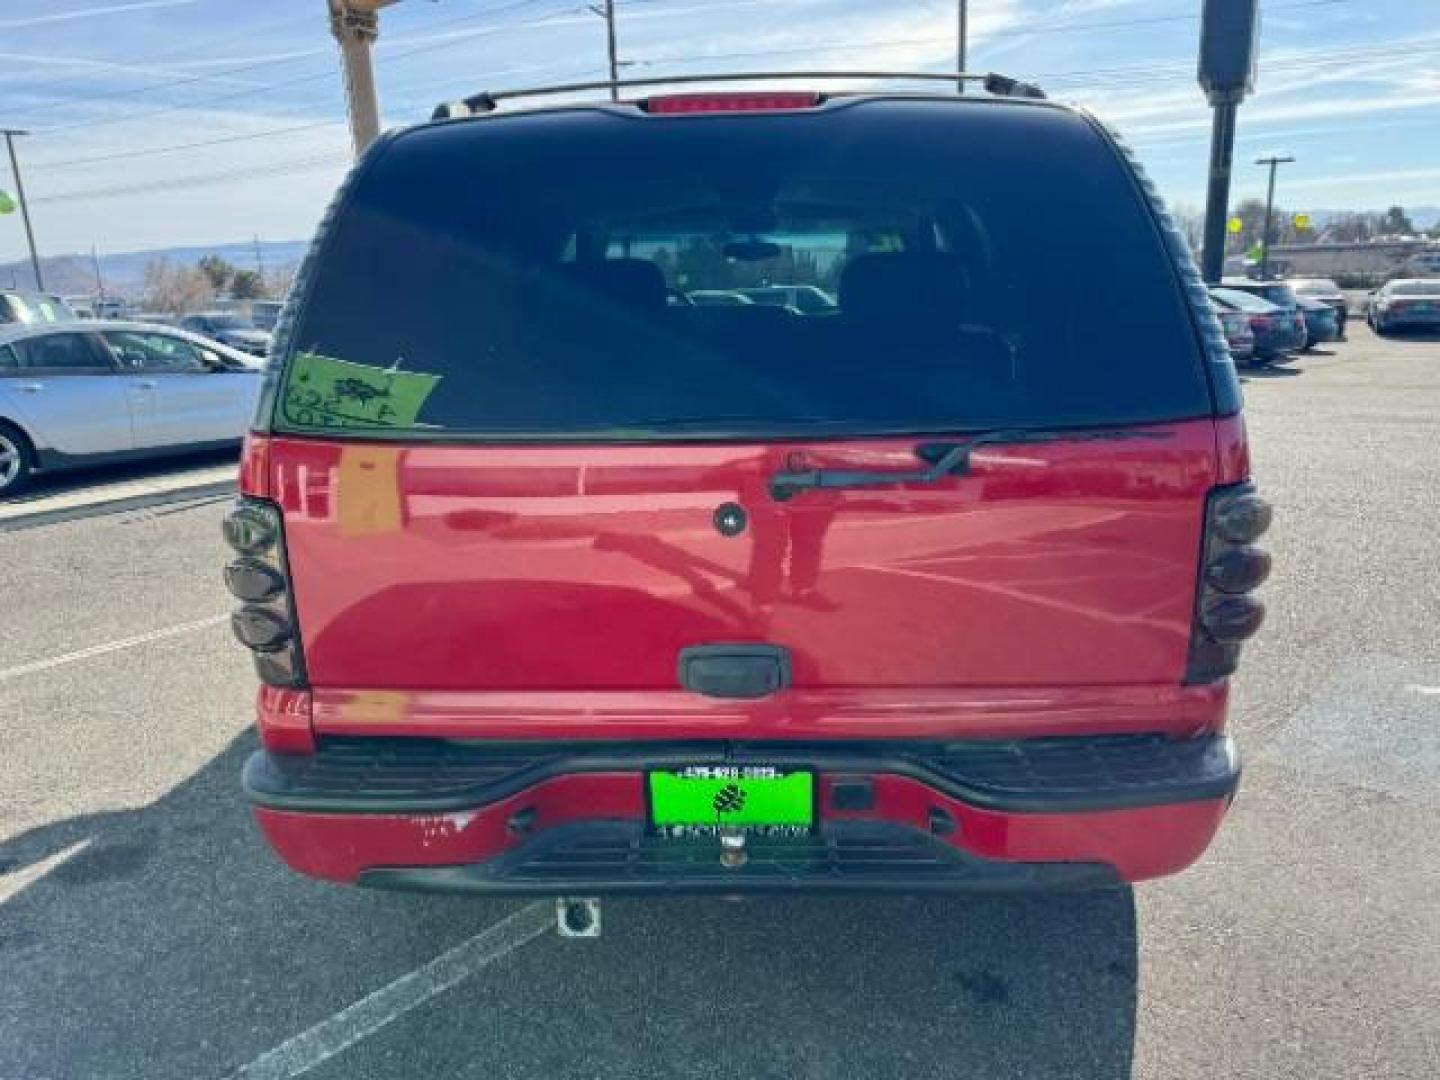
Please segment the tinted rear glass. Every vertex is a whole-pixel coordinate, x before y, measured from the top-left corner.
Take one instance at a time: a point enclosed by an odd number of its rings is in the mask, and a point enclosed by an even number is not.
[[[1440,296],[1440,281],[1433,282],[1418,282],[1392,285],[1389,290],[1392,295],[1405,296]]]
[[[290,344],[274,422],[282,430],[362,428],[504,437],[631,439],[680,435],[870,433],[1153,421],[1206,415],[1211,410],[1194,331],[1161,240],[1122,163],[1085,120],[1048,108],[889,101],[852,104],[804,114],[674,118],[573,111],[448,124],[404,134],[360,177],[325,242]]]
[[[1244,291],[1264,299],[1278,306],[1292,308],[1296,306],[1296,298],[1294,293],[1288,285],[1282,284],[1238,284],[1233,286],[1235,290]]]

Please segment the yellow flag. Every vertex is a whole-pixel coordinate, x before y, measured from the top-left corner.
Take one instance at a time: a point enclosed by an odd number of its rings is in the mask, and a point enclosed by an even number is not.
[[[1230,234],[1239,234],[1243,229],[1243,221],[1238,217],[1230,217],[1227,222],[1227,229]]]
[[[1303,213],[1296,213],[1293,218],[1293,223],[1296,229],[1301,230],[1307,230],[1311,228],[1312,224],[1310,215]]]

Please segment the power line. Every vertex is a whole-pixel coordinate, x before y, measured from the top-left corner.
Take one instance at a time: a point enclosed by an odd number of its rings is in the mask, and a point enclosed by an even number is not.
[[[228,34],[194,43],[190,43],[137,58],[128,58],[128,63],[134,67],[179,56],[194,57],[196,53],[234,41],[252,39],[255,34],[313,21],[313,15],[281,20],[248,29],[239,33]],[[124,92],[116,92],[116,94],[92,95],[71,98],[29,107],[29,112],[43,112],[93,100],[104,100]],[[26,88],[25,93],[40,93],[76,84],[72,80],[63,80]],[[144,87],[145,91],[162,88],[175,83],[159,83]],[[224,72],[218,72],[196,78],[219,79],[224,77]],[[190,81],[189,77],[181,77],[180,82]]]
[[[352,156],[349,151],[344,151],[243,168],[235,168],[145,183],[117,185],[73,191],[67,191],[32,199],[31,203],[49,203],[97,199],[136,194],[149,194],[248,179],[259,179],[348,162]],[[586,74],[599,69],[592,67],[560,73],[557,77],[566,77],[572,74]]]
[[[634,62],[643,66],[665,63],[696,63],[704,61],[739,59],[771,56],[808,54],[822,49],[837,48],[867,49],[877,47],[897,47],[905,45],[931,45],[948,50],[953,49],[953,40],[947,36],[933,34],[922,37],[889,39],[882,41],[860,41],[852,39],[809,43],[795,48],[770,49],[728,53],[707,53],[688,56],[660,56]],[[989,38],[1072,32],[1094,29],[1114,29],[1147,24],[1200,20],[1197,14],[1184,14],[1134,19],[1035,27],[1017,26],[991,32]],[[1277,12],[1349,3],[1354,0],[1303,0],[1299,2],[1268,7],[1267,11]]]
[[[1260,67],[1262,74],[1274,72],[1298,72],[1342,66],[1346,64],[1397,59],[1410,59],[1432,55],[1440,48],[1440,39],[1436,39],[1436,46],[1431,48],[1399,47],[1389,46],[1336,52],[1314,57],[1296,57],[1262,60]],[[1194,64],[1182,61],[1167,65],[1121,67],[1036,75],[1048,87],[1079,82],[1080,86],[1098,85],[1097,77],[1105,78],[1108,83],[1162,82],[1193,78]]]
[[[155,182],[120,185],[69,192],[32,199],[32,203],[50,203],[86,199],[95,199],[132,194],[149,194],[243,179],[256,179],[336,165],[343,165],[352,159],[349,150],[255,167],[225,170]]]
[[[48,202],[106,197],[180,188],[282,173],[333,161],[331,156],[309,158],[238,170],[228,170],[148,184],[137,184],[59,193],[31,201]],[[32,168],[42,169],[165,153],[281,135],[303,130],[314,130],[340,121],[329,119],[319,121],[183,143],[42,163]],[[1264,65],[1267,70],[1329,65],[1363,57],[1376,58],[1392,55],[1414,56],[1414,48],[1398,49],[1393,46],[1375,46],[1313,58],[1296,57]],[[1059,73],[1040,77],[1046,80],[1090,79],[1103,74],[1124,74],[1134,81],[1174,78],[1188,72],[1188,67],[1150,65]],[[818,49],[851,44],[838,42],[833,45],[827,43],[813,44],[805,50],[769,50],[743,54],[730,54],[681,58],[658,58],[647,63],[675,62],[686,63],[748,55],[760,56]],[[428,43],[391,57],[392,61],[462,43],[474,35]],[[485,29],[490,32],[539,24],[576,9],[564,9],[550,12],[539,18]],[[1348,0],[1310,0],[1306,2],[1284,5],[1267,10],[1286,10],[1337,4]],[[864,43],[866,47],[936,42],[935,37]],[[269,89],[331,76],[329,71],[273,84]],[[513,11],[543,0],[523,0],[499,11]],[[1194,16],[1170,16],[1150,21],[1168,21],[1194,18]],[[1067,29],[1095,28],[1109,23],[1076,25]],[[192,106],[170,106],[149,112],[164,112]],[[225,95],[226,99],[261,90],[262,88]],[[475,16],[450,22],[467,21]]]
[[[190,142],[32,164],[31,171],[36,172],[83,164],[88,164],[168,153],[289,134],[343,123],[343,118],[336,117],[324,120]],[[1171,65],[1127,66],[1054,73],[1041,73],[1035,77],[1048,85],[1079,81],[1075,89],[1103,85],[1095,81],[1098,76],[1123,79],[1126,83],[1188,80],[1190,73],[1188,61]],[[1440,50],[1398,49],[1394,47],[1368,47],[1334,53],[1314,58],[1297,57],[1272,61],[1264,65],[1266,71],[1297,71],[1366,59],[1431,55]],[[89,196],[91,192],[77,192],[45,197],[34,202]],[[884,47],[891,44],[912,43],[912,38],[896,42],[870,42],[867,47]],[[525,69],[507,69],[507,74],[522,70],[546,70],[550,65],[538,65]],[[593,68],[577,69],[577,75],[597,70]],[[149,185],[135,185],[138,190],[153,190]],[[403,92],[414,93],[421,87],[415,86]]]
[[[333,77],[333,67],[323,71],[233,91],[195,101],[162,105],[127,114],[61,124],[44,129],[43,134],[123,123],[156,115],[209,105],[251,95]],[[158,83],[123,94],[100,94],[70,99],[62,104],[68,106],[93,101],[105,101],[117,96],[132,96],[208,79],[213,79],[303,59],[329,52],[329,46],[312,50],[304,55],[290,55],[238,65],[202,76],[190,76]],[[479,28],[472,34],[462,34],[443,41],[424,45],[388,57],[392,61],[462,43],[474,37],[514,28],[536,25],[560,15],[575,12],[576,8],[561,8],[534,19]],[[548,0],[519,0],[515,4],[437,24],[432,30],[518,10]],[[430,37],[428,32],[414,37]]]
[[[345,119],[342,115],[307,123],[277,127],[202,140],[137,148],[132,150],[109,152],[75,158],[40,162],[31,166],[31,171],[46,171],[65,167],[156,155],[230,143],[237,143],[344,124]],[[453,86],[453,78],[438,81],[432,80],[397,90],[402,94],[413,94],[427,86]],[[553,63],[512,68],[492,73],[500,75],[553,70]],[[572,74],[586,74],[599,69],[592,67],[569,69],[555,77],[567,77]]]
[[[133,113],[58,125],[44,130],[43,134],[126,123],[148,117],[226,102],[235,99],[332,77],[332,70],[320,72],[251,87],[187,103],[167,104]],[[856,44],[851,41],[816,44],[797,49],[769,50],[688,57],[660,57],[640,62],[647,66],[658,63],[689,63],[773,55],[802,54],[819,48],[876,47],[939,43],[935,38],[918,38]],[[75,99],[36,108],[54,108],[122,96],[134,96],[179,85],[186,85],[203,80],[211,80],[305,57],[293,55],[235,66],[201,76],[189,76],[126,92]],[[387,57],[388,63],[469,42],[475,36],[538,25],[563,14],[578,14],[585,9],[567,6],[529,20],[479,28],[473,35],[462,35],[439,42],[432,42]],[[1044,27],[1017,27],[995,32],[992,36],[1020,35],[1115,28],[1134,25],[1197,20],[1199,15],[1172,15],[1120,21],[1107,21]],[[512,4],[437,24],[432,30],[533,7],[547,0],[518,0]],[[1348,3],[1352,0],[1305,0],[1265,9],[1272,11],[1285,11]]]
[[[48,161],[32,167],[32,171],[52,170],[63,167],[98,163],[137,157],[148,157],[156,155],[274,136],[344,124],[344,117],[314,122],[208,139],[156,147],[146,147],[128,151],[122,151],[56,161]]]

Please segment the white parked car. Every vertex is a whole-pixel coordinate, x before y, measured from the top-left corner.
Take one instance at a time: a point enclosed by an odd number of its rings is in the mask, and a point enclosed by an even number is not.
[[[1370,325],[1376,333],[1382,335],[1398,330],[1440,330],[1440,278],[1430,279],[1396,279],[1388,282],[1372,294],[1367,310]]]
[[[235,445],[244,436],[260,389],[262,364],[253,357],[185,331],[142,323],[89,320],[82,322],[0,326],[0,498],[20,490],[34,473]]]

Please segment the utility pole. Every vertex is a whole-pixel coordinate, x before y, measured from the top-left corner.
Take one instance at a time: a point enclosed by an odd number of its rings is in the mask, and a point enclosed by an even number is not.
[[[265,269],[262,250],[259,236],[256,234],[253,238],[253,249],[259,277],[263,288],[265,279]]]
[[[379,110],[370,48],[379,34],[378,11],[397,0],[327,0],[331,29],[340,47],[343,64],[348,113],[354,150],[358,158],[379,135]]]
[[[29,134],[25,131],[16,129],[0,129],[5,137],[27,240],[36,289],[41,292],[45,288],[22,178],[14,145],[14,137]]]
[[[105,294],[103,278],[101,271],[96,245],[92,243],[91,256],[92,254],[92,265],[95,277],[97,292],[97,298],[102,301],[105,299]]]
[[[1260,280],[1269,280],[1269,264],[1272,235],[1272,227],[1273,205],[1277,166],[1283,163],[1291,163],[1295,161],[1294,156],[1270,156],[1271,157],[1257,159],[1255,164],[1269,166],[1269,173],[1266,206],[1263,231]]]
[[[967,69],[968,27],[968,0],[958,0],[957,51],[957,71],[964,73]],[[965,79],[957,79],[957,93],[963,95],[965,91]]]
[[[595,4],[587,5],[590,11],[605,20],[607,33],[607,47],[611,101],[618,101],[618,69],[620,65],[617,56],[616,30],[614,0],[604,0],[603,6]]]

